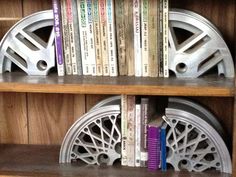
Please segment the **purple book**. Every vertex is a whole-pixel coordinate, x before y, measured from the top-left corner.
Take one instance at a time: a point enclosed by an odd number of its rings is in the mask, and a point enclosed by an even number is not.
[[[156,170],[159,169],[160,165],[160,133],[161,131],[160,126],[154,125],[150,125],[149,123],[148,128],[148,161],[148,169],[152,170]]]
[[[60,4],[59,0],[53,0],[53,5],[54,23],[55,41],[56,52],[56,56],[57,66],[58,76],[63,76],[65,75],[64,60],[63,52],[62,39],[61,19],[61,13]]]

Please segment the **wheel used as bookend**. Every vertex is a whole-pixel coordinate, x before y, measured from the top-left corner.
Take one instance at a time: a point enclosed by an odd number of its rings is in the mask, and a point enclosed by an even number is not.
[[[190,77],[191,78],[196,78],[205,74],[208,73],[231,78],[234,77],[234,66],[232,57],[230,52],[222,36],[215,26],[209,21],[203,17],[193,12],[187,10],[179,9],[172,9],[169,14],[169,70],[173,72],[178,78]]]
[[[13,63],[19,68],[29,75],[47,75],[50,69],[55,66],[54,36],[53,21],[53,14],[52,10],[48,10],[35,13],[24,18],[14,25],[5,35],[2,40],[0,44],[0,73],[7,72],[5,71],[12,72]]]
[[[168,107],[166,110],[166,118],[168,125],[166,134],[167,158],[167,163],[171,165],[176,171],[183,170],[198,172],[202,172],[208,170],[214,169],[226,173],[232,173],[231,159],[227,148],[225,143],[222,138],[219,134],[210,124],[200,117],[190,112],[172,107]]]
[[[76,163],[82,161],[88,164],[95,164],[102,165],[100,164],[112,165],[117,160],[121,158],[121,132],[120,127],[121,123],[120,110],[120,105],[114,105],[110,106],[105,106],[93,109],[83,116],[76,121],[69,130],[66,135],[63,141],[60,152],[59,163]]]

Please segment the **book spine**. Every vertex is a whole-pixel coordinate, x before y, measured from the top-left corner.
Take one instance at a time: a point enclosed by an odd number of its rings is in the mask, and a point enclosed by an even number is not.
[[[93,14],[94,36],[95,48],[96,62],[96,66],[97,76],[101,76],[103,75],[102,64],[102,60],[101,41],[101,32],[99,18],[99,1],[97,0],[93,0]]]
[[[164,124],[161,128],[161,169],[162,171],[166,171],[167,170],[166,155],[167,155],[166,152],[166,124]]]
[[[141,139],[140,135],[141,125],[141,106],[140,104],[136,104],[135,109],[135,165],[136,167],[140,167],[141,166],[140,161],[140,153]]]
[[[141,45],[141,38],[140,21],[140,1],[138,0],[133,0],[133,19],[134,37],[134,54],[135,72],[135,76],[137,77],[141,77],[142,75],[142,62]]]
[[[67,15],[69,30],[69,34],[70,48],[71,60],[72,70],[72,74],[74,75],[78,75],[76,56],[77,57],[76,55],[75,44],[75,39],[74,32],[75,34],[73,22],[72,5],[72,0],[67,0]]]
[[[141,157],[140,160],[141,158],[140,164],[141,162],[141,167],[146,167],[147,165],[148,156],[147,149],[147,129],[148,109],[149,99],[147,98],[141,98],[141,130],[140,132],[141,136],[140,134],[141,140],[141,150],[140,148],[141,153]]]
[[[128,119],[127,126],[127,133],[128,131],[127,140],[127,165],[133,167],[135,166],[135,96],[128,96],[127,99],[127,121]]]
[[[156,9],[160,9],[157,6],[157,0],[150,0],[149,3],[149,16],[148,21],[149,39],[149,72],[150,70],[149,76],[152,77],[157,77],[158,75],[158,39],[157,32],[158,34],[157,23],[158,22],[157,20],[158,10]]]
[[[80,35],[79,23],[78,12],[77,0],[72,0],[72,8],[73,22],[74,32],[74,36],[75,50],[76,58],[75,58],[77,66],[75,64],[74,67],[77,67],[78,75],[82,75],[83,74],[82,70],[82,66],[81,51],[81,47],[80,40],[78,40]]]
[[[99,0],[99,4],[100,20],[101,36],[102,55],[103,71],[103,76],[108,76],[110,75],[109,70],[109,65],[108,54],[107,37],[107,26],[106,9],[106,0]]]
[[[61,15],[61,10],[59,0],[53,0],[53,5],[54,23],[55,40],[56,54],[57,68],[58,76],[64,76],[65,74],[65,69],[64,60],[63,51],[62,36],[62,32]]]
[[[88,13],[87,17],[88,17],[87,23],[88,29],[87,27],[88,31],[88,54],[91,70],[91,74],[94,76],[96,76],[96,62],[95,51],[94,36],[93,19],[93,15],[92,0],[87,0],[87,13]]]
[[[114,9],[114,1],[112,0],[107,0],[107,27],[108,39],[107,37],[108,45],[108,56],[110,72],[110,76],[118,76],[117,59],[116,46],[115,29]]]
[[[125,25],[126,29],[125,33],[126,45],[125,43],[126,49],[126,57],[128,69],[128,76],[133,76],[135,75],[134,53],[134,37],[133,20],[133,0],[126,0],[125,3]]]
[[[80,37],[81,47],[81,51],[82,65],[83,75],[89,75],[91,74],[90,61],[89,63],[88,52],[88,38],[87,21],[88,17],[87,10],[87,4],[85,0],[77,0],[78,11],[79,19]]]
[[[70,45],[69,28],[67,18],[67,9],[66,0],[61,0],[61,10],[62,24],[63,40],[63,45],[64,55],[65,65],[66,73],[67,75],[71,75],[72,73],[71,56],[70,53]]]
[[[123,75],[127,75],[127,69],[125,47],[125,24],[124,7],[124,0],[116,0],[115,3],[116,20],[116,24],[117,42],[118,58],[119,70],[119,74],[123,76]]]
[[[169,22],[169,4],[168,0],[163,0],[163,55],[164,71],[164,77],[169,77],[168,60],[169,60],[168,49],[169,47],[168,42],[168,38]]]
[[[160,0],[159,7],[160,7],[159,16],[159,39],[158,37],[159,45],[159,77],[164,77],[164,69],[163,54],[163,0]]]
[[[152,126],[148,126],[148,169],[153,170],[157,170],[159,168],[160,162],[160,128],[158,127]]]
[[[147,0],[141,0],[141,14],[142,32],[141,30],[142,36],[142,76],[147,77],[149,76],[149,59],[148,38],[149,34],[148,33],[148,17],[149,1]]]
[[[127,126],[127,121],[128,123],[127,118],[127,95],[122,95],[121,98],[121,108],[122,106],[121,113],[121,132],[122,136],[121,149],[122,147],[121,152],[121,165],[123,166],[127,166],[127,136],[128,134],[127,129],[128,131]]]

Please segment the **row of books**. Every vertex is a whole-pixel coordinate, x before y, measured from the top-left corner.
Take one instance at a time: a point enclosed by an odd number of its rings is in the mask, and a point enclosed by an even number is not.
[[[105,76],[115,76],[122,75],[142,77],[169,77],[168,68],[168,0],[79,0],[53,0],[54,23],[56,52],[57,60],[57,68],[59,76],[68,75],[82,75]]]
[[[121,114],[122,118],[121,123],[121,131],[122,135],[121,146],[121,163],[123,166],[140,167],[147,167],[152,170],[156,170],[161,168],[164,172],[167,168],[166,161],[166,129],[167,125],[159,115],[155,107],[155,103],[148,98],[137,98],[134,96],[122,95],[121,100]]]

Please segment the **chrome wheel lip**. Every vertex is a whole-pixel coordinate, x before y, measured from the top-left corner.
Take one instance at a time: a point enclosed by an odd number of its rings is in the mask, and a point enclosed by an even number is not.
[[[216,130],[209,124],[204,120],[195,115],[185,111],[177,109],[170,108],[166,108],[166,115],[168,119],[175,119],[189,124],[192,125],[197,128],[202,132],[207,135],[207,136],[215,146],[217,150],[222,165],[221,166],[221,172],[228,173],[232,174],[232,168],[230,155],[228,150],[223,140]],[[179,171],[180,170],[178,167],[177,163],[176,158],[167,157],[167,162],[171,164],[175,169]]]
[[[107,98],[99,102],[90,109],[90,111],[91,111],[98,108],[106,106],[115,105],[120,105],[121,101],[121,96],[114,96]]]
[[[98,120],[97,119],[111,115],[115,115],[114,114],[118,116],[120,113],[120,106],[116,105],[112,105],[114,106],[107,106],[90,111],[77,120],[71,127],[67,132],[65,136],[61,146],[59,159],[59,163],[71,163],[71,156],[70,156],[72,151],[73,145],[81,130],[88,125],[94,121]],[[109,163],[106,165],[111,165],[113,164],[115,160],[119,159],[121,156],[121,154],[115,153],[114,148],[109,148],[111,149],[107,150],[111,153],[109,154],[106,153],[109,157],[110,159]],[[121,142],[121,135],[119,135],[119,137],[117,141],[117,143]],[[96,164],[100,165],[98,161],[94,162],[90,164]],[[106,151],[103,151],[99,153],[102,153]]]
[[[214,115],[209,111],[199,104],[190,100],[185,98],[175,97],[169,97],[168,100],[168,107],[171,108],[176,108],[176,105],[178,109],[187,111],[193,113],[199,117],[200,117],[212,126],[221,136],[225,141],[226,139],[226,133],[221,125]],[[175,105],[172,105],[173,104]]]
[[[219,31],[213,24],[203,17],[193,12],[186,10],[178,9],[174,9],[169,12],[170,26],[170,30],[172,25],[176,25],[180,28],[184,29],[191,32],[195,28],[199,30],[199,34],[195,30],[196,37],[189,41],[186,42],[190,42],[184,45],[182,49],[176,49],[173,46],[169,48],[169,69],[175,73],[176,77],[181,78],[189,77],[192,78],[196,78],[202,75],[206,72],[212,67],[217,65],[218,71],[218,75],[223,75],[230,78],[234,77],[234,69],[233,60],[230,52],[228,48]],[[188,54],[181,50],[186,50],[189,48],[183,49],[187,46],[194,46],[197,42],[194,40],[203,40],[203,39],[207,41],[199,48],[197,52]],[[208,62],[204,65],[200,65],[206,61],[205,56],[212,57],[212,60]],[[170,36],[169,41],[171,43],[170,41],[175,41],[176,45],[177,45],[175,37],[173,37],[174,40],[170,39],[172,38],[171,29],[168,36]],[[180,70],[177,66],[183,62],[185,70]],[[213,59],[212,54],[216,55]],[[191,58],[191,61],[188,59]]]
[[[54,43],[53,20],[53,10],[47,10],[45,11],[41,11],[28,16],[24,18],[18,22],[6,33],[1,41],[0,46],[0,73],[7,72],[5,71],[11,72],[12,62],[9,58],[5,58],[5,55],[9,55],[6,50],[12,45],[17,49],[20,54],[24,59],[26,63],[26,66],[24,65],[15,58],[13,59],[16,65],[29,75],[47,75],[50,69],[55,66],[55,50]],[[19,41],[16,37],[19,34],[27,34],[27,32],[32,32],[39,29],[45,27],[49,26],[53,27],[52,29],[48,43],[45,47],[35,51],[30,49],[25,43]],[[39,62],[46,62],[46,66],[41,66]],[[30,51],[25,53],[24,48]],[[17,46],[17,43],[22,45]],[[35,43],[37,43],[35,38]],[[34,40],[33,38],[32,36],[32,40]],[[26,30],[28,31],[23,31]]]

